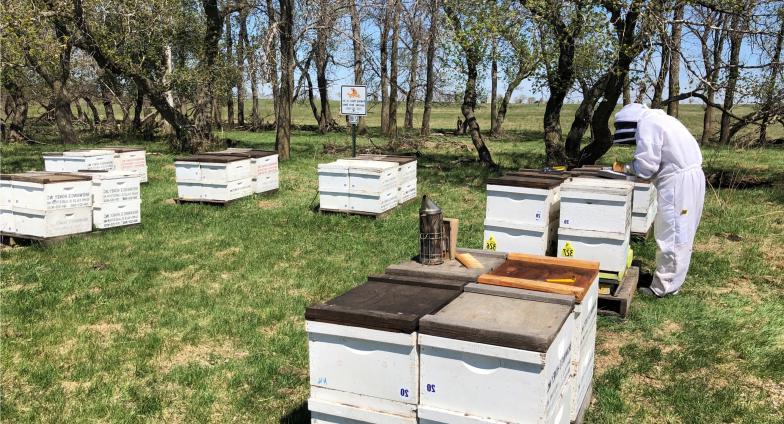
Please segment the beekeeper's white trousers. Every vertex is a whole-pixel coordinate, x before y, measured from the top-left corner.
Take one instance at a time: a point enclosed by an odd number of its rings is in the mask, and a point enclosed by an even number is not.
[[[683,284],[689,268],[695,235],[702,215],[705,192],[705,177],[700,165],[687,169],[681,170],[656,182],[658,193],[658,207],[654,225],[654,230],[657,246],[655,274],[651,286],[652,291],[660,297],[677,291]]]

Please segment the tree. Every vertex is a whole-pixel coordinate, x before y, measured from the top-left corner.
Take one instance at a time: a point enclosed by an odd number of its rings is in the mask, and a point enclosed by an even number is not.
[[[388,111],[389,115],[388,122],[387,135],[393,140],[397,138],[397,115],[399,86],[398,75],[398,58],[399,50],[398,48],[400,36],[400,22],[401,0],[392,0],[391,23],[390,65],[389,86],[390,86],[389,99],[389,107]]]
[[[475,110],[477,102],[477,82],[479,71],[479,67],[482,63],[484,46],[483,40],[486,20],[484,16],[477,16],[477,11],[461,0],[446,0],[444,4],[444,11],[450,22],[456,43],[460,49],[466,76],[465,88],[461,108],[461,112],[464,118],[463,128],[467,130],[478,153],[480,162],[483,166],[493,168],[497,167],[482,137],[480,127],[475,116]]]
[[[675,6],[673,23],[671,24],[672,30],[670,40],[669,80],[668,92],[671,97],[680,93],[680,66],[682,35],[682,21],[684,17],[685,3],[678,1]],[[677,118],[679,114],[679,101],[674,101],[667,104],[667,112],[669,115]]]
[[[438,25],[440,20],[439,15],[440,8],[439,5],[439,0],[431,0],[429,7],[429,26],[427,43],[426,62],[426,80],[422,122],[420,132],[421,136],[429,136],[430,132],[430,119],[432,108],[433,95],[435,82],[435,76],[434,74],[436,45],[438,30]]]
[[[356,4],[356,0],[349,0],[349,4],[351,19],[352,36],[353,58],[354,83],[359,85],[363,84],[363,66],[362,66],[364,54],[364,45],[361,33],[361,20],[358,9]],[[363,134],[367,133],[367,125],[364,117],[361,117],[357,126],[357,130],[359,134]]]
[[[296,63],[294,49],[294,0],[280,0],[279,44],[280,48],[280,64],[281,76],[276,114],[276,141],[275,146],[281,160],[290,160],[291,114],[294,86],[294,70]]]

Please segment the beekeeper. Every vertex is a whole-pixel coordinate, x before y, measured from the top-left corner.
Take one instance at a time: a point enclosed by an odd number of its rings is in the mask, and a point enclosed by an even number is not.
[[[705,190],[705,177],[701,167],[702,157],[698,143],[685,126],[677,119],[668,115],[660,109],[651,109],[641,104],[628,104],[615,115],[615,127],[614,144],[637,144],[633,162],[626,164],[614,163],[613,170],[653,180],[658,192],[658,206],[654,232],[657,245],[656,268],[650,288],[641,288],[643,292],[660,297],[677,294],[685,279],[689,268],[694,240],[703,209]]]

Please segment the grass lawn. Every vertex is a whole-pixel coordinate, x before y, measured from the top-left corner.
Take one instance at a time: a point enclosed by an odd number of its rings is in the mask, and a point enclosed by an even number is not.
[[[143,225],[75,238],[51,247],[3,248],[0,289],[2,320],[2,419],[7,422],[159,421],[176,422],[305,422],[304,404],[308,395],[307,347],[303,316],[306,305],[330,298],[363,282],[366,277],[417,253],[417,205],[410,205],[382,220],[312,213],[311,206],[317,202],[316,165],[346,154],[324,154],[324,145],[349,147],[345,134],[318,136],[298,131],[292,142],[292,160],[281,164],[281,188],[278,194],[245,198],[224,208],[195,205],[175,205],[174,161],[163,142],[147,143],[150,182],[143,187]],[[739,176],[758,174],[778,181],[771,187],[709,190],[689,277],[679,297],[659,301],[636,298],[627,321],[600,318],[593,403],[586,418],[591,422],[781,422],[784,408],[784,149],[744,150],[705,149],[705,167]],[[468,138],[437,137],[420,146],[419,194],[432,194],[449,216],[461,218],[460,246],[481,247],[487,172],[478,166]],[[491,140],[488,145],[504,169],[541,166],[544,155],[541,141]],[[2,145],[2,172],[42,169],[40,153],[56,147]],[[271,149],[275,133],[229,132],[222,134],[247,146]],[[632,246],[645,269],[651,269],[655,257],[652,240]],[[614,148],[604,160],[631,157],[630,148]],[[537,125],[515,130],[535,134]],[[361,148],[371,144],[363,137]]]

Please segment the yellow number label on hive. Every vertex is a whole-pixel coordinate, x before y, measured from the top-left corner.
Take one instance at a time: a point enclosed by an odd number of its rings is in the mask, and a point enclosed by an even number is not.
[[[569,242],[566,242],[566,243],[562,249],[561,254],[562,257],[574,257],[575,252],[573,248]]]
[[[485,249],[488,250],[492,251],[496,251],[497,247],[497,244],[495,239],[493,235],[490,235],[485,245]]]

